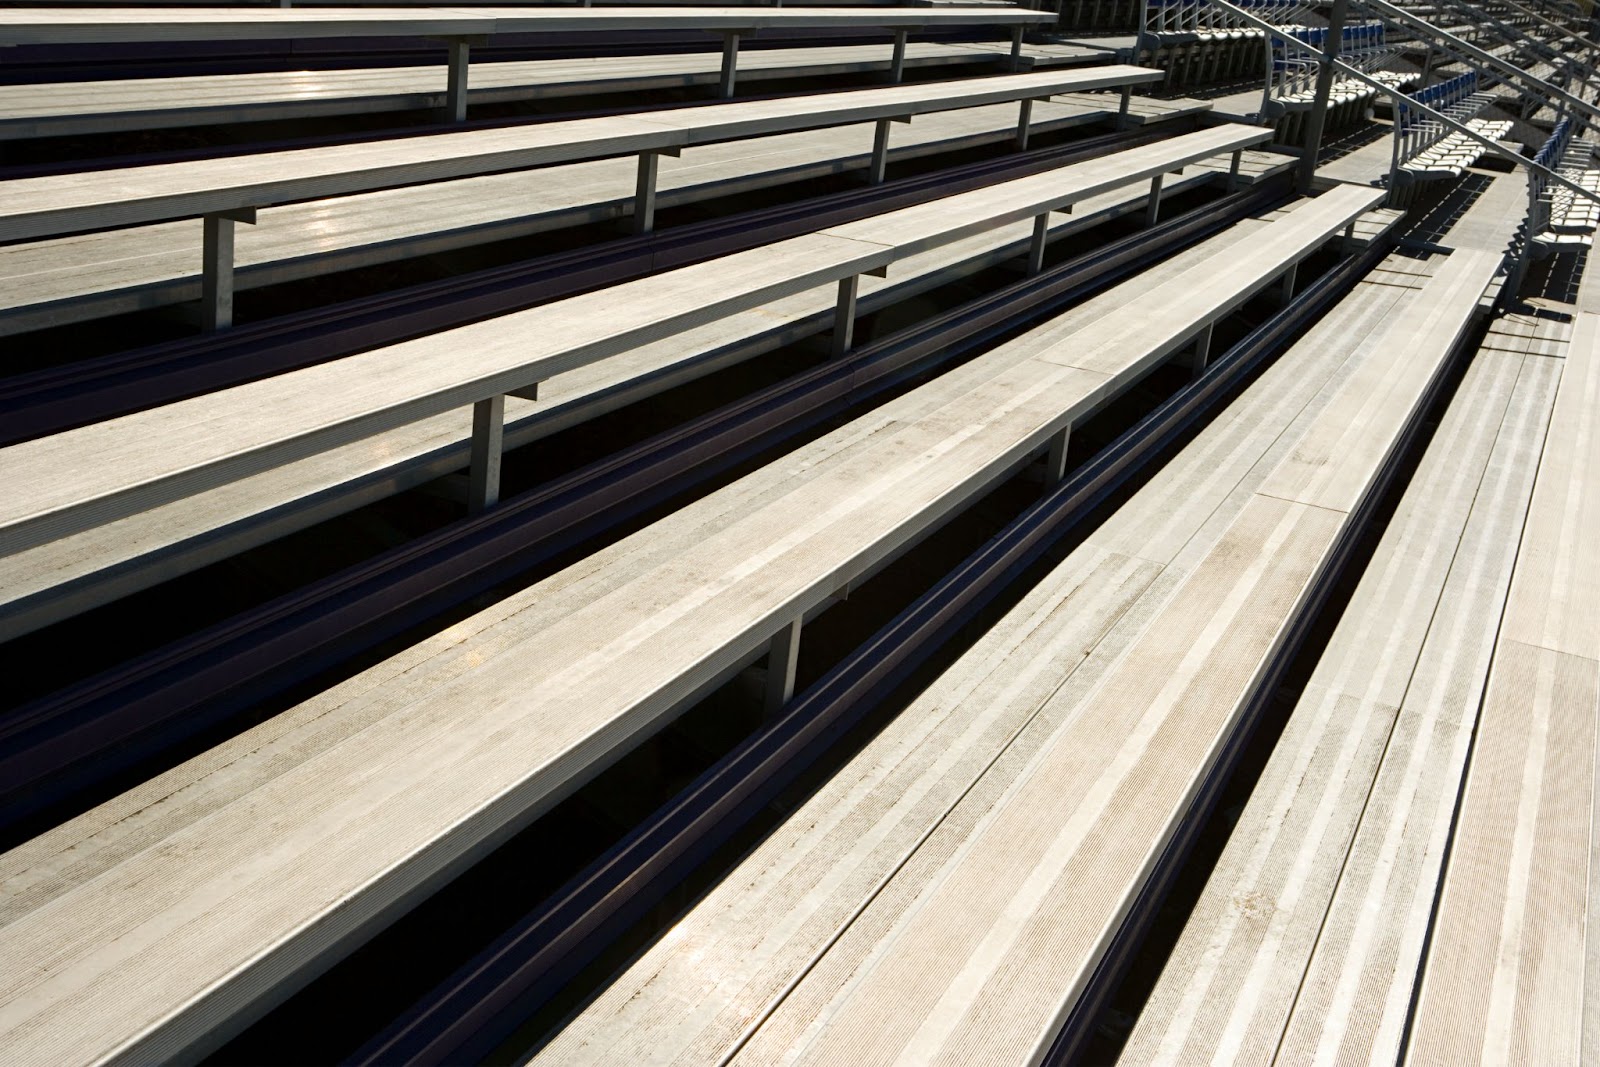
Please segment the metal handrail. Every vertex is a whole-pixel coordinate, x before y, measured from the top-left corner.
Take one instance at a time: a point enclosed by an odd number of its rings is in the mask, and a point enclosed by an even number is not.
[[[1423,104],[1414,103],[1415,108],[1509,161],[1570,190],[1588,200],[1600,205],[1600,196],[1584,188],[1547,167],[1515,152],[1470,128],[1466,125]],[[1237,17],[1279,39],[1288,41],[1304,50],[1314,51],[1302,42],[1278,28],[1249,14],[1227,0],[1209,0],[1233,13]],[[1361,71],[1336,59],[1331,59],[1334,69],[1387,93],[1391,91],[1390,87]],[[1584,110],[1592,112],[1599,110],[1585,103]],[[1324,62],[1329,58],[1324,54]]]

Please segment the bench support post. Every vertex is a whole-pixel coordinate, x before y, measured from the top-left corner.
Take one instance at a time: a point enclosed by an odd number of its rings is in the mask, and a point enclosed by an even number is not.
[[[803,618],[797,617],[782,628],[772,639],[769,647],[767,667],[767,681],[764,706],[765,715],[770,718],[778,714],[793,697]]]
[[[736,69],[740,37],[740,33],[725,33],[724,40],[719,88],[719,96],[724,99],[731,98],[734,94],[736,82]]]
[[[859,276],[854,274],[839,280],[834,324],[832,334],[831,355],[836,358],[846,355],[853,348],[853,333],[859,284]]]
[[[1115,128],[1120,131],[1127,129],[1130,124],[1129,114],[1131,105],[1132,85],[1126,85],[1121,88],[1119,107],[1115,124]]]
[[[203,327],[208,332],[226,329],[232,326],[234,286],[234,220],[211,214],[203,219],[202,305]]]
[[[464,122],[466,117],[470,45],[470,41],[464,38],[451,38],[448,42],[449,53],[446,109],[449,121],[456,123]]]
[[[1023,26],[1019,25],[1012,28],[1011,35],[1011,47],[1009,57],[1009,67],[1012,72],[1020,72],[1022,65],[1021,56],[1024,30]]]
[[[1033,100],[1025,99],[1019,102],[1019,114],[1015,137],[1015,146],[1017,151],[1025,151],[1028,147]]]
[[[1286,306],[1293,298],[1297,276],[1298,264],[1292,264],[1284,274],[1281,285],[1281,300]]]
[[[890,80],[894,83],[899,83],[903,81],[908,34],[907,30],[902,29],[895,31],[891,61]]]
[[[1055,434],[1050,441],[1046,456],[1045,482],[1047,486],[1055,485],[1065,478],[1067,470],[1067,460],[1071,431],[1070,426]]]
[[[636,192],[633,216],[633,231],[639,235],[653,231],[656,200],[656,189],[658,165],[658,153],[646,151],[639,154],[636,187]]]
[[[1213,335],[1214,323],[1208,323],[1196,337],[1190,363],[1191,368],[1195,377],[1199,377],[1205,370],[1208,364]]]
[[[474,514],[486,511],[497,503],[499,498],[503,437],[505,395],[499,394],[474,404],[469,479],[469,509]]]
[[[869,173],[869,184],[880,184],[885,180],[891,119],[878,119],[875,126],[874,143]]]
[[[1151,180],[1149,197],[1145,217],[1145,227],[1155,226],[1159,216],[1160,203],[1165,174],[1157,174]]]
[[[1042,270],[1048,240],[1049,222],[1049,212],[1043,212],[1035,217],[1027,268],[1027,273],[1029,277],[1039,274]]]
[[[202,282],[202,321],[204,330],[212,332],[230,328],[233,320],[235,245],[235,223],[242,222],[253,224],[256,220],[256,210],[252,208],[217,213],[203,217]]]
[[[1232,154],[1226,189],[1230,193],[1234,192],[1237,188],[1242,160],[1242,149],[1237,149]]]

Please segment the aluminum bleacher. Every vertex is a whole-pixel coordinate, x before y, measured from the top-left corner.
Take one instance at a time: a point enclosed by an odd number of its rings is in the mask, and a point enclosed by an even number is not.
[[[1071,0],[1062,13],[999,2],[514,4],[44,4],[0,9],[0,52],[21,58],[0,98],[0,620],[0,894],[0,1063],[68,1065],[186,1062],[526,1063],[1580,1063],[1600,1047],[1594,942],[1600,826],[1600,268],[1585,262],[1596,217],[1592,19],[1563,0],[1310,5],[1296,0]],[[732,99],[740,75],[768,80],[778,95]]]
[[[24,878],[35,887],[9,911],[0,950],[14,960],[37,959],[40,942],[69,969],[8,966],[6,1043],[21,1055],[162,1057],[205,1047],[384,921],[399,906],[554,802],[705,686],[757,655],[843,585],[875,568],[1002,474],[1035,455],[1222,315],[1343,230],[1377,197],[1349,186],[1326,194],[1262,228],[1249,250],[1144,291],[1161,310],[1132,331],[1110,317],[1058,338],[1045,334],[967,364],[494,608],[462,628],[374,668],[344,697],[275,719],[250,748],[277,734],[297,749],[311,739],[294,727],[336,731],[310,757],[261,778],[257,756],[237,765],[228,745],[153,787],[186,799],[152,808],[137,796],[124,797],[7,856],[7,879]],[[939,204],[844,227],[824,243],[883,249],[847,264],[864,269],[889,261],[889,230],[904,249],[924,248],[978,224]],[[249,843],[248,827],[268,808],[282,833],[269,853]],[[177,920],[169,936],[135,944],[111,929],[131,920],[150,933],[168,927],[150,908]],[[125,822],[129,804],[150,814],[141,832],[104,834]],[[1023,218],[1042,209],[1039,201],[1011,198],[1003,209]],[[158,874],[181,853],[183,890]],[[72,1003],[85,994],[100,1006],[87,1018]],[[102,892],[121,901],[111,909],[93,903]],[[147,906],[132,903],[142,885],[153,893]],[[374,722],[356,708],[394,711]]]

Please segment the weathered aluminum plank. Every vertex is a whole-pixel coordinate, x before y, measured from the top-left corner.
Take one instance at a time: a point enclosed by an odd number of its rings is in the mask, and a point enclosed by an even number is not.
[[[140,9],[106,8],[13,8],[0,10],[0,45],[123,43],[169,41],[262,40],[363,36],[474,36],[555,31],[609,32],[650,29],[751,31],[764,28],[812,28],[850,26],[884,29],[959,25],[1016,26],[1054,21],[1054,13],[995,6],[968,7],[774,8],[735,7],[515,8],[450,8],[251,9],[247,8]]]
[[[614,155],[678,149],[688,145],[815,128],[1159,80],[1161,71],[1127,66],[1105,66],[1083,71],[1055,71],[895,86],[444,133],[12,180],[0,183],[0,240],[15,241],[99,228],[134,225],[223,211],[349,194]]]

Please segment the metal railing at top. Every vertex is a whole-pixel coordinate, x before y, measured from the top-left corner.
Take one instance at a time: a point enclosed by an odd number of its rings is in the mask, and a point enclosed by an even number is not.
[[[1576,182],[1533,159],[1523,156],[1451,117],[1420,101],[1413,101],[1413,106],[1420,112],[1496,154],[1529,171],[1530,175],[1540,175],[1549,183],[1563,187],[1580,197],[1595,204],[1600,204],[1600,193],[1584,188]],[[1310,46],[1291,36],[1288,31],[1257,18],[1228,0],[1209,0],[1233,13],[1240,20],[1301,51],[1311,51]],[[1367,84],[1383,93],[1391,92],[1392,88],[1370,74],[1337,58],[1324,54],[1323,59],[1328,62],[1333,73],[1341,74]],[[1369,6],[1377,5],[1394,9],[1382,0],[1362,0]],[[1586,113],[1593,114],[1600,110],[1595,105],[1581,102]],[[1314,156],[1307,165],[1314,166]]]

